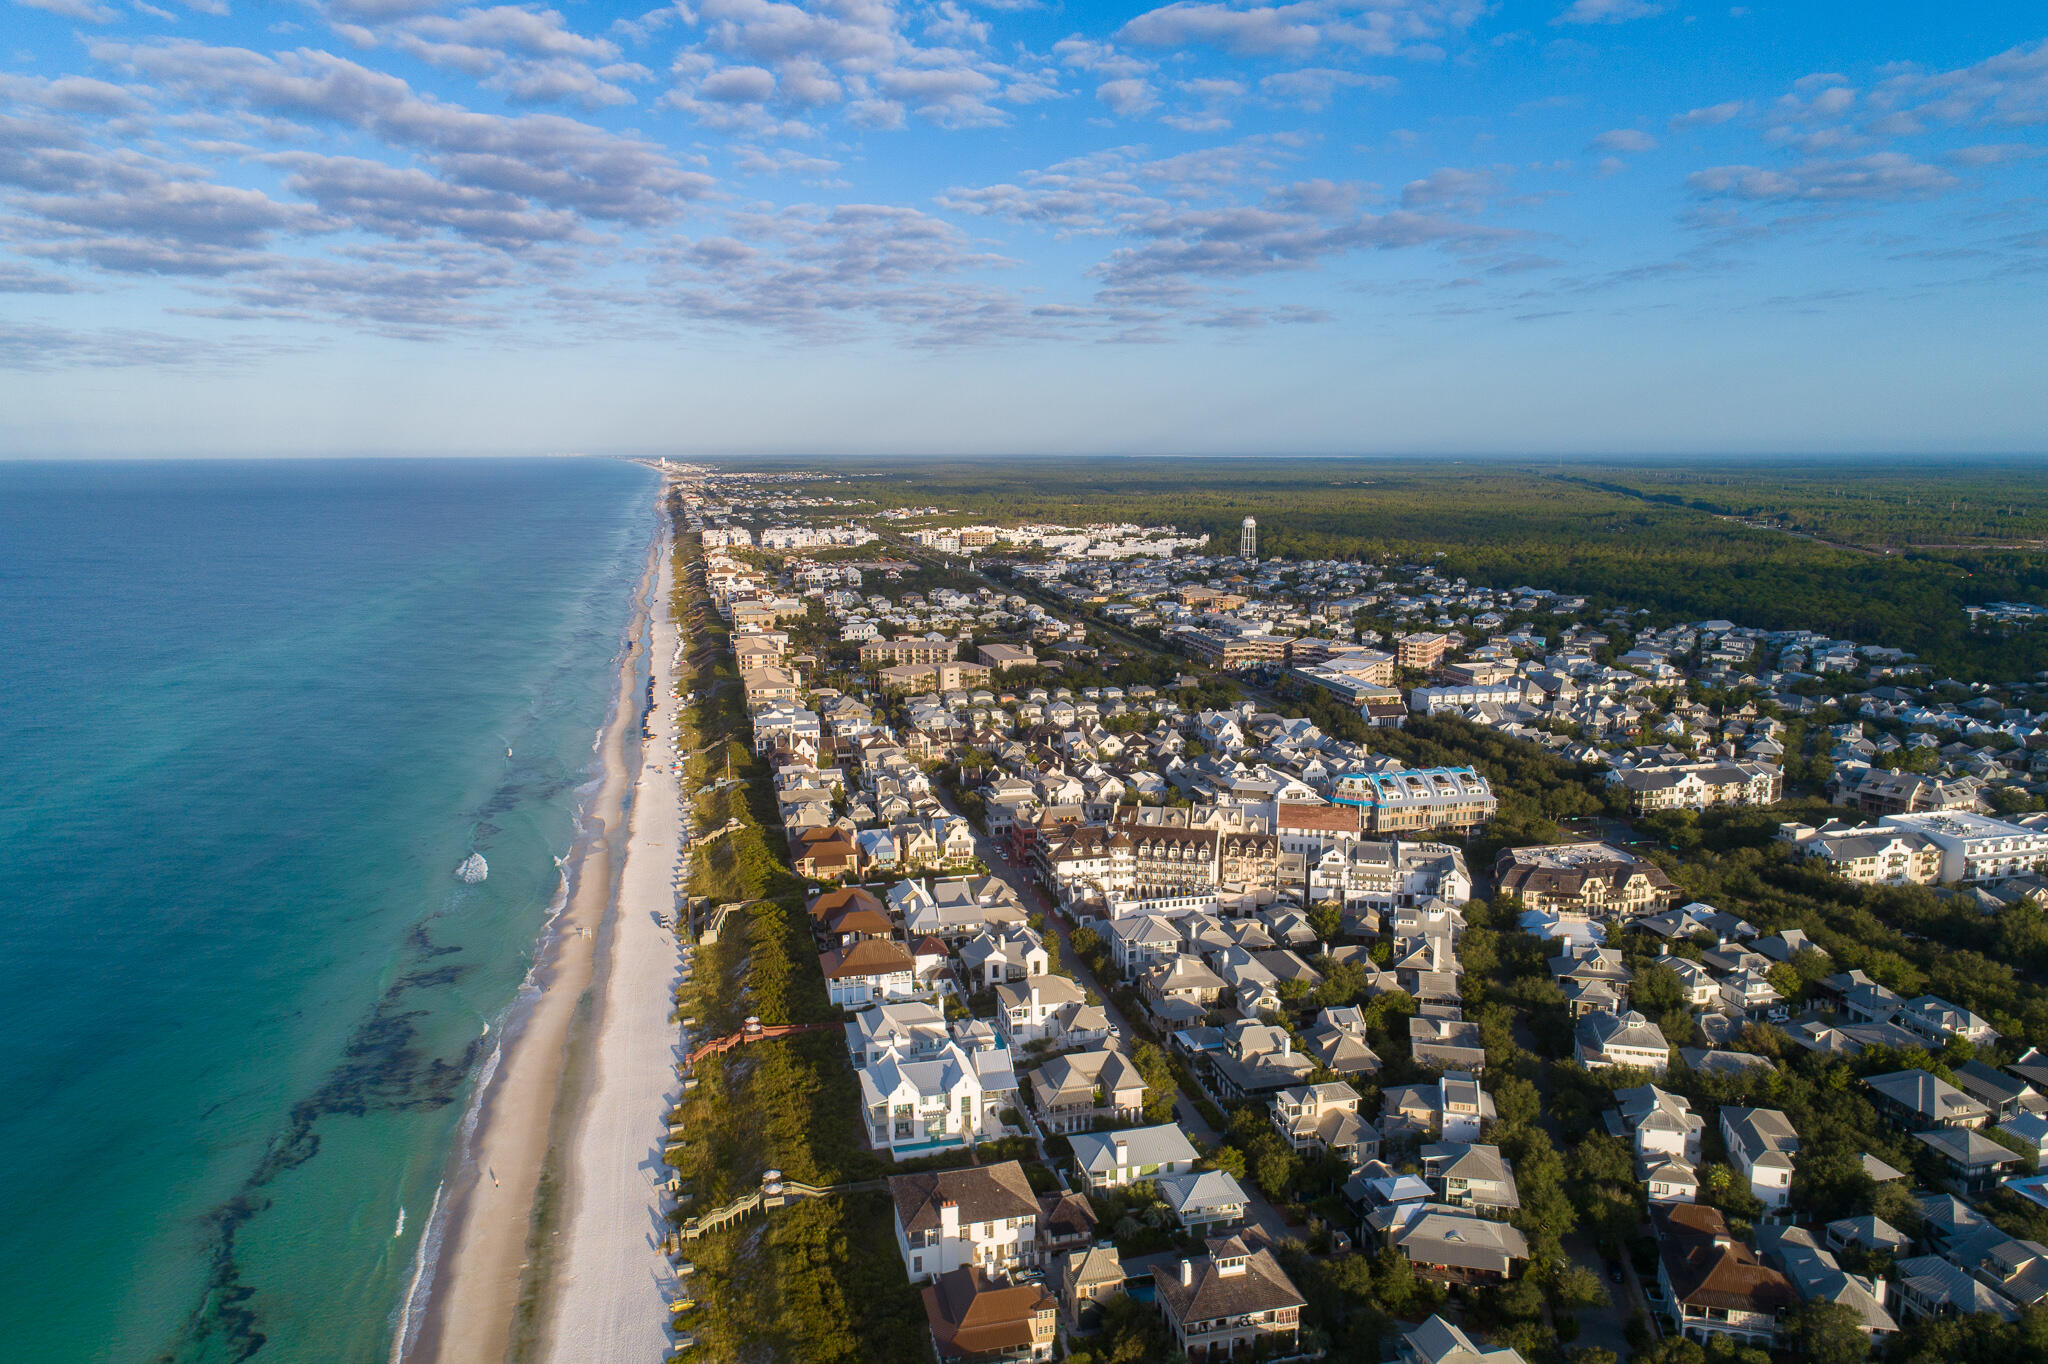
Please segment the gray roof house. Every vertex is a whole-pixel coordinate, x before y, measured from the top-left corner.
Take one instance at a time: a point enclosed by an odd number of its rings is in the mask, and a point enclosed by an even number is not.
[[[1160,1176],[1155,1182],[1157,1192],[1184,1228],[1197,1233],[1220,1230],[1242,1223],[1249,1199],[1236,1179],[1224,1170],[1186,1172]]]
[[[1127,1185],[1135,1181],[1192,1170],[1198,1155],[1177,1124],[1169,1123],[1110,1132],[1077,1134],[1071,1137],[1074,1165],[1091,1188],[1100,1189]]]

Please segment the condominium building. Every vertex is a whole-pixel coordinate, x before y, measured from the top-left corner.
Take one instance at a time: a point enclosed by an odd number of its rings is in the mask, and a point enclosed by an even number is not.
[[[906,664],[933,665],[954,660],[958,647],[952,642],[921,639],[903,639],[883,640],[868,640],[860,646],[859,661],[863,669],[875,669]]]
[[[1347,774],[1336,781],[1332,796],[1333,802],[1358,808],[1365,833],[1388,834],[1443,828],[1466,831],[1488,822],[1499,805],[1488,780],[1468,766]]]
[[[1765,763],[1716,762],[1642,766],[1611,771],[1607,780],[1624,788],[1634,814],[1670,809],[1702,810],[1725,805],[1770,805],[1782,798],[1783,780],[1782,769]]]

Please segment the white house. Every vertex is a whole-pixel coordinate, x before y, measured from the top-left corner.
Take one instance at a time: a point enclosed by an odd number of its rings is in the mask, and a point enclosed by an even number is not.
[[[1619,1015],[1603,1012],[1590,1013],[1580,1020],[1576,1034],[1580,1059],[1590,1069],[1625,1067],[1640,1068],[1662,1076],[1668,1068],[1669,1047],[1660,1029],[1639,1012],[1632,1010]]]
[[[1216,1235],[1244,1220],[1249,1200],[1239,1182],[1227,1172],[1218,1170],[1184,1172],[1159,1176],[1156,1180],[1157,1192],[1186,1231],[1207,1235]]]
[[[1098,1005],[1089,1005],[1084,988],[1065,976],[1042,974],[1005,982],[995,987],[998,1029],[1012,1048],[1043,1041],[1065,1046],[1078,1046],[1106,1039],[1108,1032],[1107,1013]]]
[[[1097,1190],[1125,1186],[1139,1180],[1189,1172],[1197,1161],[1197,1154],[1178,1124],[1170,1123],[1108,1132],[1076,1134],[1070,1138],[1076,1168],[1089,1187]]]
[[[901,944],[883,939],[862,939],[821,954],[820,964],[832,1002],[842,1008],[856,1008],[872,1003],[913,998],[917,992],[915,957]]]
[[[914,1059],[938,1053],[953,1039],[941,1010],[925,1001],[906,1001],[872,1006],[857,1013],[845,1024],[849,1053],[856,1069],[873,1065],[889,1057]]]
[[[958,951],[962,972],[970,989],[984,988],[1048,973],[1049,956],[1039,934],[1025,926],[1012,924],[993,927],[968,940]]]
[[[912,1283],[923,1283],[962,1266],[976,1265],[993,1276],[1005,1277],[1034,1263],[1039,1203],[1018,1161],[1009,1161],[994,1165],[891,1177],[888,1182],[899,1254]]]
[[[1692,1112],[1688,1099],[1652,1084],[1614,1091],[1622,1130],[1629,1135],[1638,1161],[1661,1157],[1676,1157],[1694,1166],[1700,1161],[1704,1120]]]
[[[869,1142],[876,1150],[896,1157],[923,1155],[960,1146],[983,1135],[986,1113],[980,1066],[955,1043],[921,1059],[886,1058],[857,1072]]]
[[[1778,1110],[1727,1106],[1720,1109],[1720,1128],[1732,1163],[1748,1180],[1751,1191],[1770,1209],[1782,1208],[1787,1201],[1799,1139],[1787,1116]]]

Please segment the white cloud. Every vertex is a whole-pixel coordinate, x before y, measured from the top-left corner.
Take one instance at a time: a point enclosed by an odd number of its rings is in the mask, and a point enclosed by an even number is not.
[[[1167,48],[1210,46],[1238,55],[1301,57],[1321,47],[1348,49],[1370,55],[1439,59],[1444,55],[1434,41],[1467,29],[1485,9],[1483,0],[1289,0],[1231,4],[1212,3],[1207,0],[1178,0],[1133,18],[1118,32],[1121,39],[1141,46]]]
[[[1154,69],[1154,63],[1118,51],[1113,45],[1074,35],[1053,44],[1052,55],[1063,65],[1114,78],[1142,76]]]
[[[1655,16],[1664,12],[1665,5],[1648,0],[1574,0],[1569,7],[1551,21],[1555,25],[1615,24]]]
[[[1955,176],[1901,153],[1885,152],[1852,159],[1810,162],[1785,172],[1744,165],[1718,166],[1689,175],[1687,186],[1702,197],[1723,197],[1752,201],[1800,200],[1825,202],[1855,200],[1887,201],[1929,197],[1955,186]]]
[[[1127,78],[1105,82],[1097,88],[1096,99],[1121,117],[1138,117],[1158,106],[1157,92],[1149,83],[1141,79]]]
[[[1644,153],[1655,150],[1658,145],[1657,140],[1648,133],[1632,129],[1615,129],[1603,133],[1593,139],[1591,146],[1594,150],[1622,153]]]
[[[722,103],[764,103],[774,94],[776,83],[774,74],[763,68],[750,66],[722,68],[705,77],[696,89],[701,98]]]
[[[1721,125],[1731,121],[1745,113],[1748,107],[1745,101],[1735,100],[1693,109],[1672,118],[1669,126],[1674,130],[1703,126]]]
[[[1409,182],[1402,190],[1401,201],[1404,208],[1415,209],[1447,210],[1472,215],[1483,212],[1489,199],[1502,189],[1497,177],[1491,171],[1454,168],[1442,168],[1423,178]]]
[[[1259,88],[1266,97],[1276,102],[1294,105],[1310,112],[1318,112],[1326,106],[1339,88],[1364,88],[1384,93],[1398,87],[1398,79],[1387,76],[1372,76],[1326,67],[1311,67],[1267,75],[1260,79]]]
[[[96,3],[92,0],[13,0],[16,4],[43,11],[79,22],[98,24],[112,23],[118,15],[110,7]]]

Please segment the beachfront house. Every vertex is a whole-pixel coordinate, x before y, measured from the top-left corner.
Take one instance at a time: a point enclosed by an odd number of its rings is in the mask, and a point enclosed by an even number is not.
[[[949,1043],[935,1053],[919,1058],[889,1056],[857,1072],[870,1145],[877,1151],[898,1159],[959,1147],[983,1135],[986,1109],[980,1065],[955,1043]]]
[[[835,947],[820,955],[820,965],[832,1002],[843,1009],[857,1009],[872,1003],[913,998],[917,993],[915,957],[900,943],[880,939],[861,939],[843,947]]]
[[[899,1254],[912,1283],[926,1283],[956,1268],[978,1264],[986,1273],[1008,1275],[1034,1263],[1039,1202],[1020,1164],[1013,1160],[993,1165],[889,1177],[888,1182]]]

